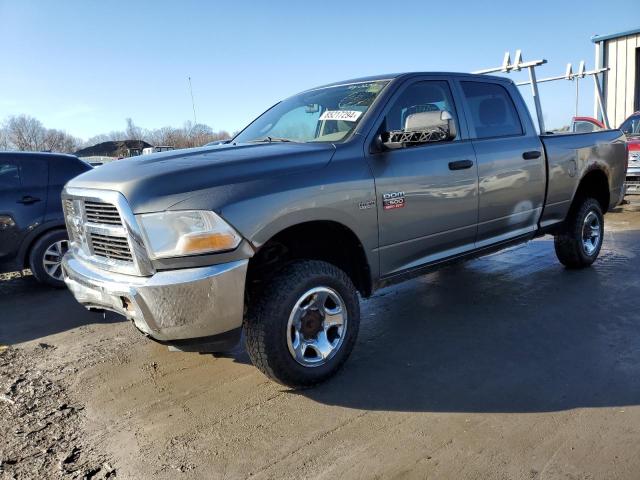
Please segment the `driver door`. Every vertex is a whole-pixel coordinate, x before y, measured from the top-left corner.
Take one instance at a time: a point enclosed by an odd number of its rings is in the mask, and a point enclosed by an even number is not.
[[[467,133],[465,123],[459,120],[460,111],[455,104],[450,83],[445,79],[415,81],[401,88],[391,100],[376,132],[380,133],[404,129],[408,115],[427,111],[446,110],[453,116],[457,133],[453,140],[421,144],[394,150],[385,150],[367,155],[375,179],[379,225],[379,254],[381,275],[387,277],[474,249],[478,217],[478,176],[475,153]]]

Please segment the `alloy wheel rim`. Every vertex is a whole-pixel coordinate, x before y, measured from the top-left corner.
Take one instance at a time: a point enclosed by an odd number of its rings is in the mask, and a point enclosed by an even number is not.
[[[300,296],[291,313],[288,322],[286,332],[289,351],[296,362],[306,367],[317,367],[325,364],[332,359],[342,346],[347,328],[347,313],[344,301],[336,291],[327,287],[317,287],[309,290]]]
[[[582,242],[585,253],[589,256],[593,255],[599,246],[601,241],[601,224],[596,212],[590,211],[586,216],[583,222],[582,233]]]
[[[61,263],[64,255],[68,249],[68,240],[59,240],[50,245],[46,250],[43,256],[43,261],[42,261],[45,272],[52,278],[56,280],[62,280],[63,278]]]

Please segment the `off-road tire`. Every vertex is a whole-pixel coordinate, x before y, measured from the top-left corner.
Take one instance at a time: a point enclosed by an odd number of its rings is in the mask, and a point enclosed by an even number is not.
[[[576,269],[588,267],[595,261],[599,254],[603,242],[604,226],[604,220],[601,207],[598,201],[592,198],[587,197],[572,207],[566,220],[564,228],[555,235],[554,242],[556,255],[559,261],[566,267],[570,269]],[[594,212],[599,219],[600,231],[600,237],[596,250],[590,254],[587,253],[583,245],[582,229],[584,220],[590,212]]]
[[[64,281],[55,279],[46,272],[43,265],[43,258],[46,251],[53,243],[62,240],[67,240],[68,236],[66,230],[53,230],[46,233],[36,240],[30,251],[28,261],[31,272],[38,282],[57,288],[61,288],[65,287]]]
[[[304,260],[292,263],[285,267],[269,281],[262,291],[255,294],[247,312],[244,325],[246,348],[253,364],[270,379],[292,388],[307,388],[324,381],[335,374],[347,359],[353,348],[358,334],[360,315],[358,294],[352,282],[345,272],[333,265],[322,261]],[[344,302],[348,320],[345,337],[338,351],[324,365],[309,367],[299,364],[290,353],[287,343],[287,324],[291,313],[298,299],[307,291],[318,286],[329,287],[337,292]]]

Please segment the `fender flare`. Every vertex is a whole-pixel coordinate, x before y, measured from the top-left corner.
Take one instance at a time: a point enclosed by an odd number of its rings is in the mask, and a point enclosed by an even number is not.
[[[36,241],[45,234],[54,230],[66,230],[66,225],[63,219],[57,219],[44,222],[38,225],[29,232],[23,241],[19,249],[15,263],[22,268],[28,268],[28,260],[31,249]]]

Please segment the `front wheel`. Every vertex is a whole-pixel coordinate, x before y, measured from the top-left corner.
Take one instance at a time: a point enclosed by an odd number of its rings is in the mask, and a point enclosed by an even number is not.
[[[582,268],[590,266],[598,256],[602,245],[604,233],[604,219],[599,202],[592,198],[586,198],[581,203],[571,210],[566,221],[566,227],[555,236],[555,251],[560,262],[568,268]]]
[[[356,341],[360,318],[358,294],[350,279],[342,270],[326,262],[309,260],[295,262],[284,268],[254,300],[248,310],[245,326],[247,351],[254,365],[270,378],[284,385],[296,388],[308,387],[328,379],[341,367],[348,357]]]

